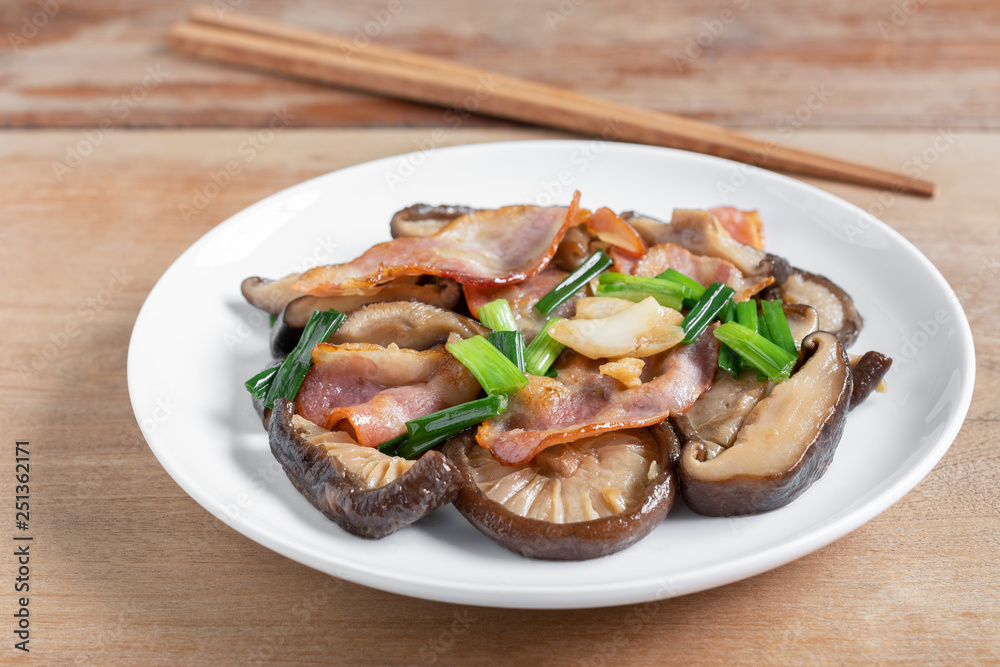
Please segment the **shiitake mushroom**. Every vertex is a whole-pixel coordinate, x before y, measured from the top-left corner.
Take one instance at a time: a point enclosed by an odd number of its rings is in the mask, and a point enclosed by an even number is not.
[[[291,401],[278,398],[270,419],[269,440],[272,453],[282,466],[289,480],[317,509],[348,532],[364,538],[382,538],[424,517],[435,509],[452,501],[459,489],[461,479],[454,465],[439,452],[431,450],[415,461],[385,455],[374,448],[364,447],[353,442],[342,432],[328,431],[300,417]]]
[[[472,321],[452,312],[463,292],[457,282],[448,278],[428,277],[428,282],[420,284],[395,285],[391,283],[374,294],[351,297],[322,297],[302,295],[288,303],[280,313],[271,329],[270,344],[272,355],[277,357],[287,354],[295,347],[312,312],[331,308],[350,313],[348,320],[338,330],[339,337],[331,342],[371,342],[384,345],[394,342],[404,347],[414,347],[401,340],[392,340],[388,335],[405,333],[411,337],[421,328],[427,328],[428,332],[424,337],[436,338],[442,327],[440,323],[443,319]],[[444,337],[425,347],[443,342],[447,339],[447,332]],[[469,329],[469,325],[463,324],[458,328]],[[360,317],[355,317],[355,313],[366,313]],[[374,320],[379,320],[382,325],[376,325]],[[378,332],[372,329],[381,326]]]
[[[852,362],[853,390],[852,392],[850,409],[852,410],[866,400],[877,387],[891,367],[892,359],[878,351],[869,351]]]
[[[852,299],[844,290],[825,277],[798,269],[792,268],[789,277],[778,285],[777,292],[785,303],[794,304],[806,304],[816,309],[819,317],[819,328],[834,334],[845,347],[850,346],[857,338],[863,326],[863,319],[855,307]]]
[[[608,433],[548,448],[536,456],[528,465],[505,466],[493,459],[488,450],[479,446],[471,434],[458,436],[449,443],[444,452],[457,468],[462,482],[453,504],[477,529],[506,548],[527,557],[552,560],[582,560],[596,558],[620,551],[645,537],[665,518],[673,503],[676,483],[672,455],[680,446],[673,431],[661,429],[635,429]]]
[[[431,205],[423,203],[417,203],[396,212],[390,220],[390,233],[393,238],[410,237],[425,237],[434,235],[451,220],[476,211],[473,207],[458,205]]]
[[[745,418],[730,446],[706,440],[692,425],[687,416],[671,417],[685,443],[679,463],[680,484],[684,500],[693,511],[707,516],[729,516],[759,513],[782,507],[800,495],[826,471],[841,437],[851,399],[852,374],[844,348],[833,334],[821,331],[809,335],[802,344],[805,361],[789,379],[774,386],[768,395],[757,403]]]

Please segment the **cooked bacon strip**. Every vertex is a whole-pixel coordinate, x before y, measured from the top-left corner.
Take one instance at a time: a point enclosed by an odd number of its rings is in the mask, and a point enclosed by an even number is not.
[[[763,226],[757,211],[745,211],[726,206],[721,206],[708,209],[736,241],[762,250],[764,247]]]
[[[511,307],[515,322],[524,335],[526,343],[530,342],[540,331],[545,322],[551,317],[573,317],[576,299],[585,295],[585,287],[558,307],[549,315],[542,315],[533,306],[566,277],[569,273],[549,268],[528,280],[494,289],[485,289],[469,286],[463,287],[469,309],[473,316],[478,318],[478,311],[480,307],[494,300],[502,298],[506,299]]]
[[[711,384],[717,364],[718,344],[710,329],[695,342],[646,359],[641,385],[624,389],[618,380],[599,374],[600,361],[592,361],[577,355],[567,367],[560,369],[557,378],[529,376],[529,385],[513,396],[506,412],[480,426],[477,436],[478,444],[490,450],[496,459],[506,465],[521,464],[531,460],[539,451],[551,446],[608,431],[657,424],[671,414],[685,412]]]
[[[592,214],[586,223],[587,229],[602,241],[608,243],[624,252],[638,257],[645,253],[647,245],[638,233],[629,224],[607,207],[602,207]]]
[[[313,365],[303,382],[295,401],[299,412],[304,418],[331,430],[342,427],[362,445],[374,447],[405,432],[405,421],[472,400],[479,394],[480,386],[470,372],[441,347],[419,351],[361,343],[332,344],[320,343],[313,351]]]
[[[633,274],[636,265],[641,257],[630,254],[632,253],[625,252],[613,246],[608,248],[607,253],[613,260],[612,270],[619,273],[629,274]]]
[[[756,275],[765,273],[769,270],[761,264],[769,256],[763,251],[734,240],[729,233],[711,213],[701,210],[688,210],[678,209],[673,212],[672,221],[668,224],[646,217],[629,217],[628,221],[649,245],[672,243],[680,246],[696,254],[724,259],[732,263],[745,275]]]
[[[319,296],[330,296],[386,282],[398,276],[423,274],[450,277],[463,284],[484,287],[502,285],[527,279],[537,274],[548,264],[567,229],[580,221],[577,193],[570,207],[509,206],[494,210],[481,210],[456,218],[432,236],[398,238],[374,246],[353,261],[343,264],[315,268],[303,274],[293,286],[296,290]]]
[[[755,276],[745,277],[741,271],[728,261],[714,257],[696,255],[679,246],[668,243],[652,246],[646,254],[634,267],[634,275],[653,277],[671,268],[690,277],[706,287],[715,282],[724,283],[737,291],[733,298],[737,301],[745,301],[774,281],[773,276]]]

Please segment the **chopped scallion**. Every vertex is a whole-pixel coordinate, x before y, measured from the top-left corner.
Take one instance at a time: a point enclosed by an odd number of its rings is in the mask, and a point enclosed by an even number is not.
[[[523,335],[520,331],[513,331],[505,330],[503,331],[494,331],[487,334],[487,340],[515,365],[519,371],[524,372],[526,367],[524,355],[525,349]]]
[[[741,325],[759,334],[759,325],[756,301],[749,300],[744,302],[736,303],[736,314],[735,321]]]
[[[733,378],[737,378],[740,374],[741,370],[741,359],[729,346],[724,343],[720,345],[718,361],[718,366],[724,370],[732,374]],[[724,323],[732,322],[735,318],[735,303],[731,301],[727,304],[723,318]]]
[[[654,293],[660,293],[674,297],[693,297],[693,290],[686,285],[668,280],[610,272],[606,272],[600,275],[598,279],[600,285],[619,284],[633,290]],[[703,287],[700,292],[705,292]]]
[[[781,300],[770,301],[764,300],[761,304],[763,315],[763,320],[766,324],[769,339],[783,349],[793,354],[798,354],[793,337],[784,312]]]
[[[307,322],[298,344],[282,363],[271,381],[265,402],[266,407],[273,408],[274,402],[279,398],[294,399],[312,363],[311,353],[314,347],[328,338],[341,324],[345,318],[344,314],[334,309],[326,311],[314,311]]]
[[[552,325],[564,318],[549,318],[538,334],[525,349],[525,368],[527,373],[538,376],[547,376],[551,366],[565,346],[551,337],[548,332]]]
[[[406,423],[407,428],[406,441],[396,449],[396,455],[408,458],[413,458],[464,430],[481,422],[499,415],[507,406],[507,397],[502,394],[496,394],[423,416]]]
[[[698,300],[685,317],[681,325],[685,332],[684,343],[691,343],[699,337],[722,311],[726,307],[736,290],[722,283],[712,283]]]
[[[600,249],[587,259],[581,265],[534,305],[535,310],[544,315],[548,315],[556,308],[567,300],[575,293],[612,264],[613,260]]]
[[[391,456],[396,456],[399,448],[401,446],[407,441],[408,434],[405,432],[395,437],[378,446],[377,449],[384,454]]]
[[[478,335],[464,340],[448,343],[445,348],[473,374],[488,394],[502,393],[507,394],[513,393],[528,384],[528,379],[508,358],[482,336]]]
[[[479,308],[478,314],[480,322],[485,326],[496,331],[517,331],[518,329],[510,306],[506,299],[501,298],[486,304]]]
[[[278,366],[273,366],[262,371],[245,382],[245,387],[255,398],[262,399],[267,395],[273,378],[278,371]]]
[[[790,353],[748,328],[741,325],[737,322],[729,322],[721,325],[713,332],[716,338],[730,347],[747,363],[774,381],[781,381],[788,378],[797,360],[797,356]]]
[[[683,309],[683,297],[679,296],[673,296],[665,293],[644,291],[633,289],[626,285],[617,283],[599,285],[596,291],[596,296],[612,297],[624,299],[638,303],[647,298],[652,297],[656,300],[659,305],[677,310]]]
[[[666,280],[683,285],[689,288],[692,293],[691,298],[696,300],[701,298],[706,289],[703,285],[686,275],[673,269],[668,269],[655,277],[658,279]]]

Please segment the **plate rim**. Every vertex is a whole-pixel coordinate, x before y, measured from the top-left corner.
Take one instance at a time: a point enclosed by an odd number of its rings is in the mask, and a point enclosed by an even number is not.
[[[165,270],[148,293],[138,313],[129,340],[126,369],[131,407],[143,436],[158,462],[187,495],[227,526],[271,550],[300,563],[336,577],[381,590],[435,601],[488,607],[565,609],[603,607],[654,601],[718,587],[774,569],[813,552],[852,532],[888,509],[923,480],[953,444],[966,419],[973,395],[976,371],[974,339],[967,316],[952,287],[933,263],[912,243],[894,228],[852,203],[815,186],[775,172],[718,157],[669,148],[619,142],[606,142],[610,151],[636,151],[667,155],[671,158],[753,170],[746,178],[768,180],[784,188],[792,188],[871,220],[874,226],[905,248],[946,292],[962,339],[963,381],[958,390],[955,414],[927,454],[906,474],[874,495],[861,508],[795,538],[765,548],[732,561],[701,568],[685,575],[686,580],[713,581],[675,589],[670,575],[603,584],[585,583],[571,590],[564,586],[532,587],[532,600],[515,599],[509,595],[486,603],[477,598],[486,589],[508,594],[511,586],[485,585],[473,591],[463,584],[376,571],[355,563],[338,562],[330,573],[330,559],[320,562],[307,546],[293,544],[287,536],[275,534],[251,521],[235,521],[215,505],[194,480],[154,445],[140,417],[138,380],[134,376],[137,343],[148,325],[155,297],[189,258],[243,213],[333,176],[419,156],[498,150],[522,151],[539,149],[551,144],[564,148],[570,145],[585,146],[596,140],[584,139],[543,139],[476,143],[414,151],[370,160],[322,174],[279,190],[247,206],[212,227],[187,248]],[[559,604],[546,604],[545,595],[559,594]],[[712,576],[717,569],[731,572],[724,576]],[[659,592],[649,595],[650,590],[657,587]]]

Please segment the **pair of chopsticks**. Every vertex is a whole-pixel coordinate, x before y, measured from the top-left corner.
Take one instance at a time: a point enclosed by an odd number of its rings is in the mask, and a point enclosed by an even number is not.
[[[189,55],[393,97],[614,139],[676,148],[723,157],[762,167],[931,197],[935,184],[906,175],[862,165],[769,142],[707,123],[665,113],[620,104],[558,88],[423,55],[385,48],[371,43],[359,48],[351,40],[231,11],[221,12],[211,7],[194,8],[188,21],[171,26],[170,43],[173,49]]]

